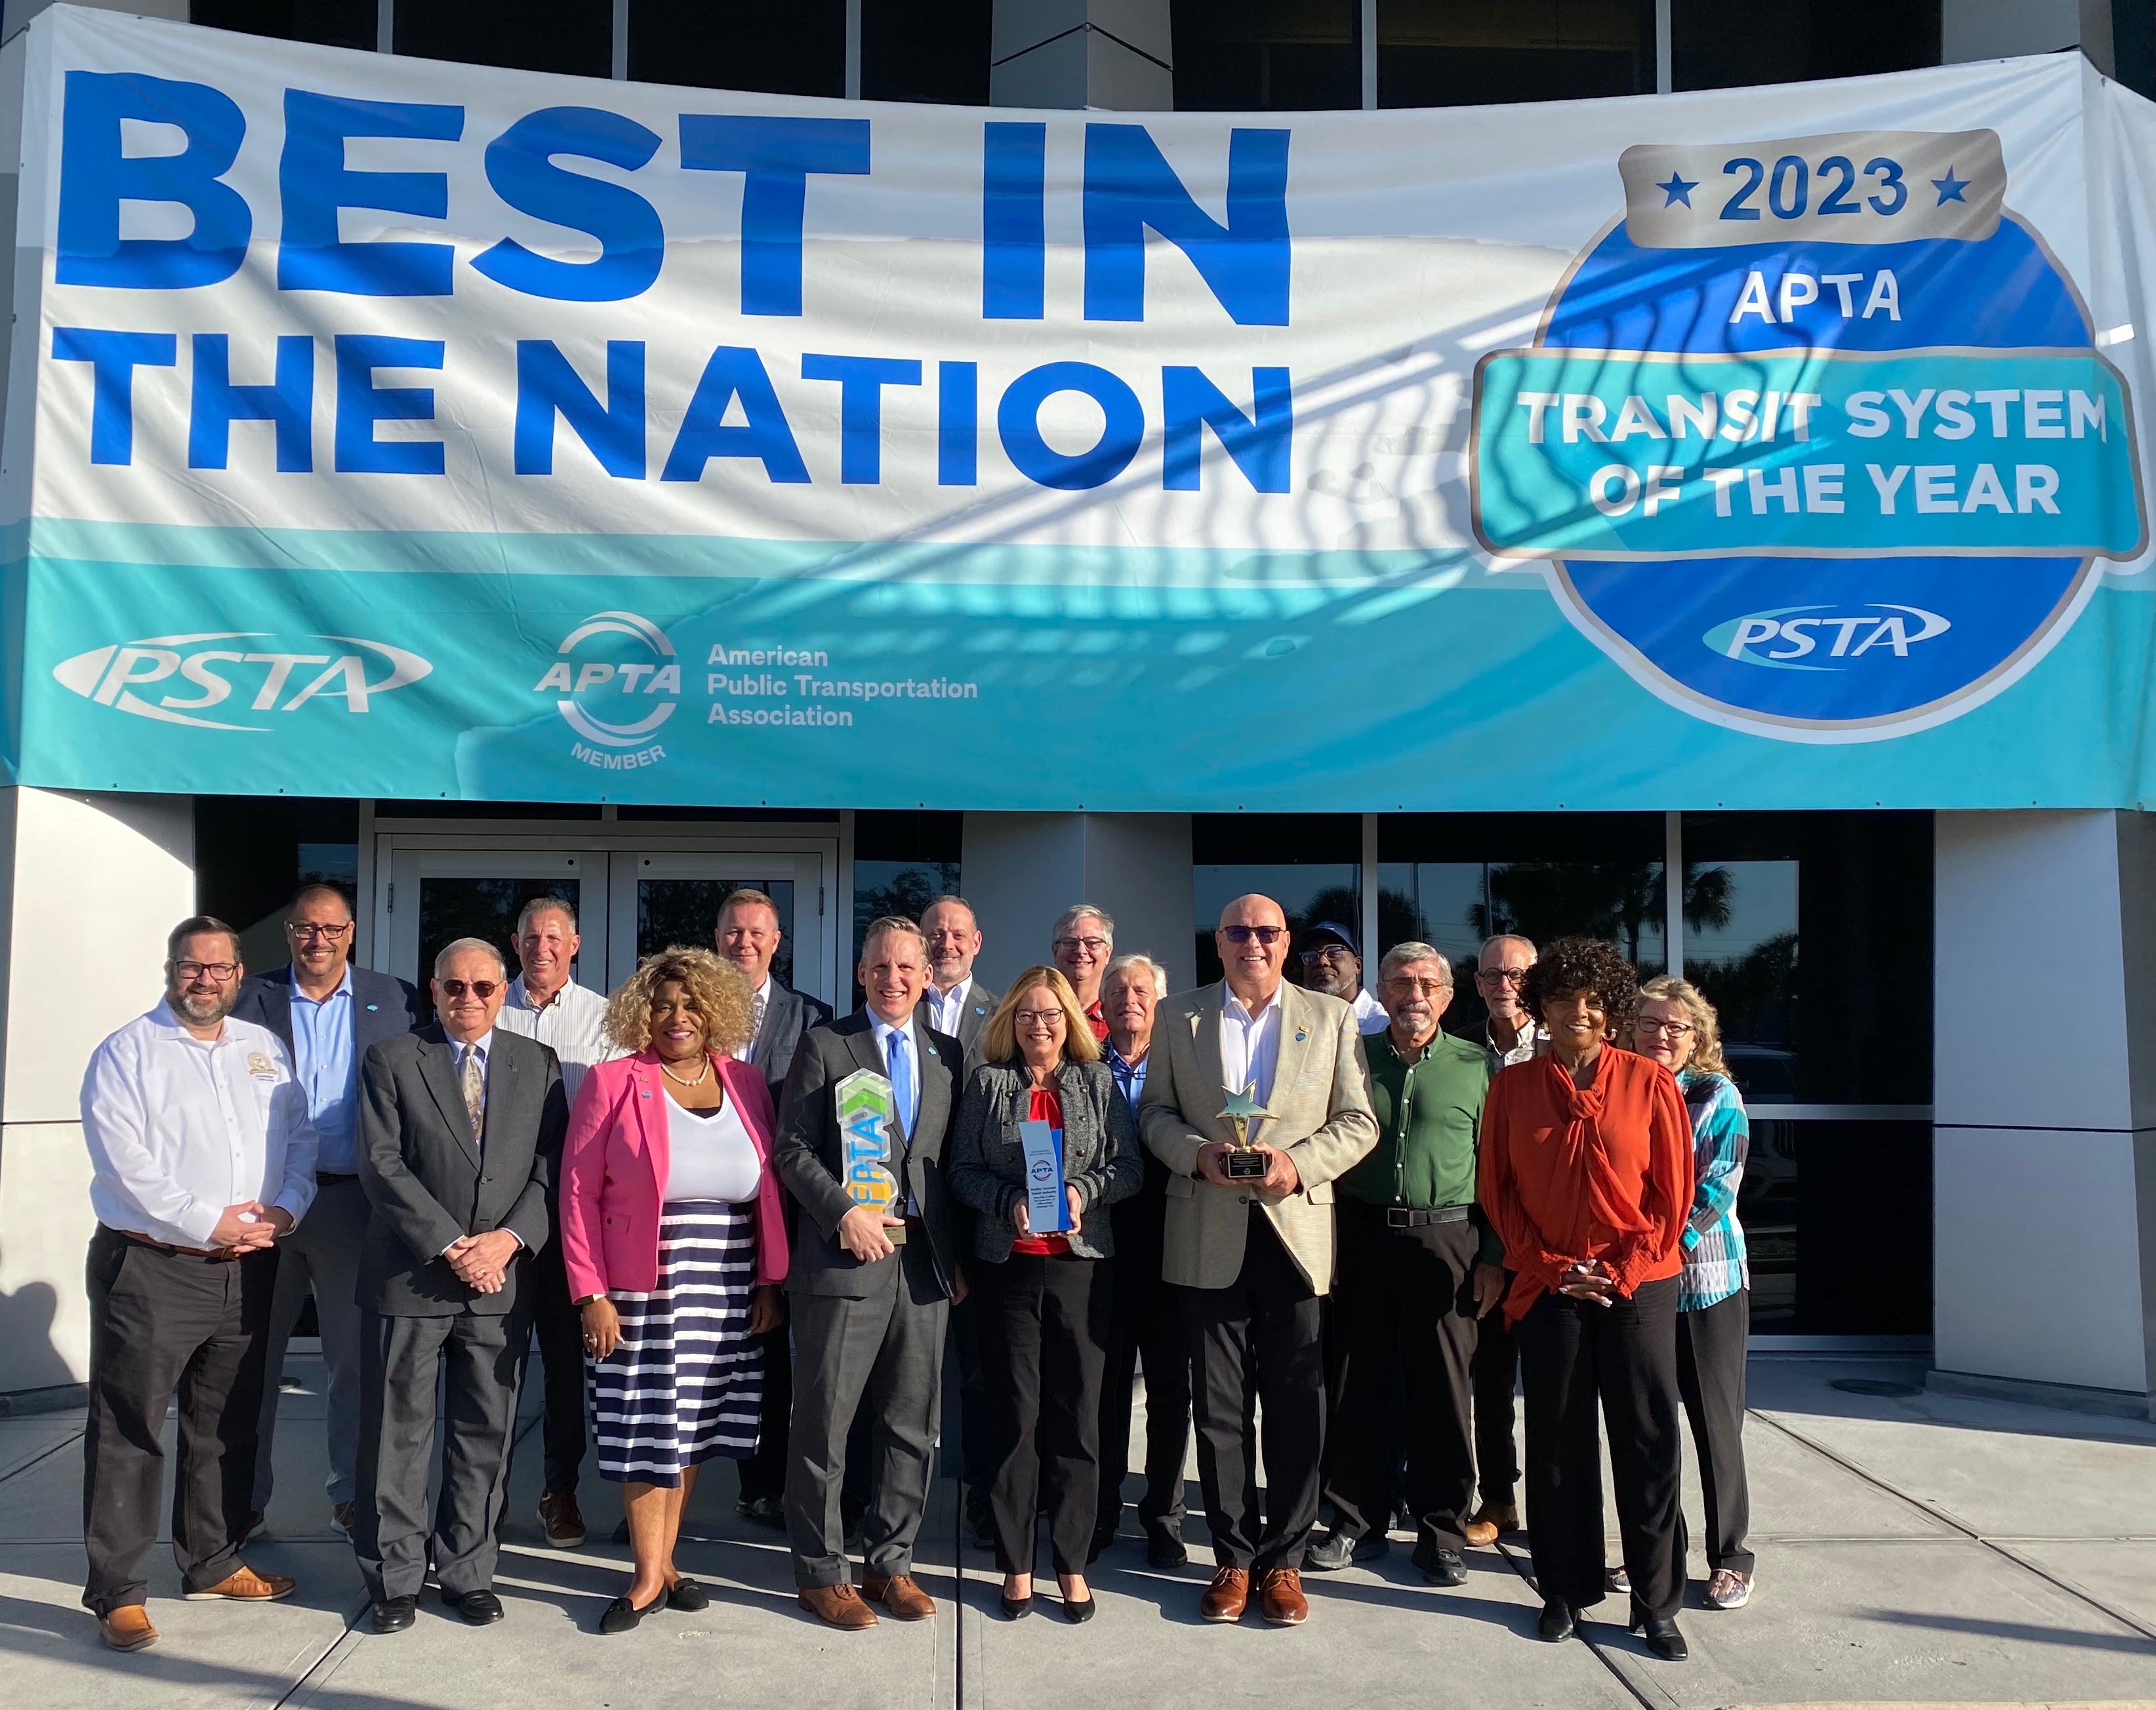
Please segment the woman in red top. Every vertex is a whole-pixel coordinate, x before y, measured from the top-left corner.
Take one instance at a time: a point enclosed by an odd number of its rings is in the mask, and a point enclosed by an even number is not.
[[[1624,1559],[1632,1588],[1631,1623],[1657,1655],[1675,1661],[1687,1653],[1674,1617],[1683,1594],[1686,1538],[1680,1503],[1681,1456],[1675,1323],[1683,1230],[1692,1194],[1693,1152],[1686,1106],[1668,1070],[1609,1041],[1629,1036],[1638,998],[1636,973],[1612,945],[1580,937],[1552,943],[1527,973],[1522,1001],[1549,1031],[1549,1054],[1500,1071],[1489,1090],[1481,1128],[1478,1194],[1516,1276],[1503,1309],[1519,1333],[1526,1407],[1527,1518],[1537,1582],[1545,1600],[1538,1633],[1553,1642],[1572,1636],[1580,1612],[1605,1594],[1598,1401],[1608,1425]]]
[[[1052,1556],[1068,1620],[1090,1619],[1095,1605],[1085,1576],[1098,1507],[1100,1398],[1113,1323],[1113,1234],[1106,1207],[1138,1191],[1143,1170],[1131,1108],[1118,1091],[1071,985],[1056,968],[1040,965],[1021,972],[988,1023],[983,1036],[983,1063],[973,1071],[959,1109],[945,1173],[951,1195],[976,1209],[973,1278],[993,1473],[989,1499],[1006,1615],[1015,1620],[1031,1611],[1038,1512],[1047,1508]],[[1059,1228],[1034,1226],[1029,1186],[1037,1170],[1053,1202],[1054,1158],[1060,1158],[1065,1188]],[[1029,1151],[1026,1130],[1036,1122],[1045,1146]]]

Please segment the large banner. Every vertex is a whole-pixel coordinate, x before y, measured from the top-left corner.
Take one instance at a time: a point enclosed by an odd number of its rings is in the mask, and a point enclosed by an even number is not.
[[[7,761],[24,783],[105,788],[813,806],[1220,810],[2139,805],[2155,796],[2146,478],[2156,111],[2067,55],[1764,90],[1488,109],[1251,116],[986,110],[824,101],[569,79],[325,49],[56,6],[19,43],[23,133],[7,438]]]

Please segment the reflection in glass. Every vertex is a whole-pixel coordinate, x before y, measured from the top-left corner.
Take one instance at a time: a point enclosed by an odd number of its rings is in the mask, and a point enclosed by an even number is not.
[[[1799,936],[1799,862],[1788,860],[1728,861],[1706,869],[1702,879],[1719,894],[1717,917],[1687,926],[1685,960],[1686,975],[1716,1007],[1731,1074],[1750,1105],[1796,1101],[1794,1050],[1796,965]]]
[[[960,865],[956,860],[877,860],[856,858],[854,864],[854,919],[848,976],[854,1006],[858,1009],[865,998],[853,970],[858,969],[860,947],[866,927],[878,918],[895,915],[916,921],[937,896],[959,894]],[[1034,959],[1019,951],[1021,961]]]
[[[519,968],[514,942],[516,921],[525,902],[536,896],[555,896],[580,908],[580,881],[575,878],[427,876],[420,881],[419,995],[424,1014],[432,1017],[431,977],[435,957],[444,945],[465,937],[478,937],[495,945],[502,953],[509,975],[514,978]]]
[[[1921,1122],[1758,1120],[1755,1116],[1738,1204],[1751,1280],[1751,1320],[1755,1333],[1821,1335],[1909,1335],[1927,1333],[1932,1327],[1932,1185],[1930,1125]],[[1881,1207],[1892,1208],[1887,1226],[1881,1224]]]
[[[670,947],[712,947],[720,906],[732,891],[747,887],[770,894],[776,906],[782,938],[772,963],[772,974],[784,984],[793,985],[793,933],[794,917],[794,886],[792,880],[726,878],[639,880],[637,900],[637,956],[640,958]]]

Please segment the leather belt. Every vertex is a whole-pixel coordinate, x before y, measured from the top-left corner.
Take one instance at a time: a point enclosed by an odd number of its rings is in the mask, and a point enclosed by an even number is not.
[[[1408,1229],[1465,1221],[1471,1214],[1472,1208],[1467,1204],[1456,1204],[1426,1209],[1397,1207],[1385,1207],[1386,1225],[1390,1228]]]
[[[170,1256],[186,1256],[233,1263],[244,1256],[240,1250],[229,1248],[203,1249],[163,1242],[133,1231],[115,1230],[114,1232],[133,1242]]]
[[[341,1184],[357,1181],[357,1173],[326,1173],[318,1171],[316,1177],[317,1185]]]

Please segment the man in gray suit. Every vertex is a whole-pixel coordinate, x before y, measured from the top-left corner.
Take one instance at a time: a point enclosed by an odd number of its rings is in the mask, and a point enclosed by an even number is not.
[[[957,1039],[964,1050],[965,1076],[981,1063],[981,1042],[1000,996],[980,985],[975,977],[975,962],[984,939],[971,906],[962,897],[948,894],[937,897],[921,914],[921,925],[931,961],[932,983],[924,997],[928,1019],[936,1030]]]
[[[373,1045],[364,1059],[357,1166],[373,1214],[361,1260],[357,1294],[364,1313],[357,1555],[370,1594],[373,1630],[385,1634],[410,1626],[428,1567],[428,1496],[439,1376],[449,1430],[431,1541],[444,1602],[474,1625],[501,1620],[503,1609],[490,1587],[534,1290],[527,1261],[549,1238],[548,1196],[568,1117],[558,1062],[552,1048],[495,1026],[508,980],[501,954],[483,939],[462,938],[444,947],[434,962],[435,1026]]]
[[[798,1208],[788,1281],[797,1353],[792,1448],[784,1501],[801,1605],[840,1630],[872,1628],[878,1620],[850,1586],[840,1502],[848,1433],[865,1393],[870,1406],[875,1474],[873,1500],[861,1526],[866,1551],[863,1594],[899,1620],[931,1618],[936,1605],[911,1578],[912,1553],[931,1485],[948,1305],[965,1291],[941,1166],[957,1100],[958,1041],[922,1025],[915,1014],[929,974],[926,946],[915,922],[887,917],[869,926],[857,970],[867,999],[864,1011],[805,1034],[786,1085],[773,1163]],[[835,1087],[863,1069],[886,1079],[895,1112],[884,1160],[898,1194],[882,1211],[856,1202],[848,1192]]]

